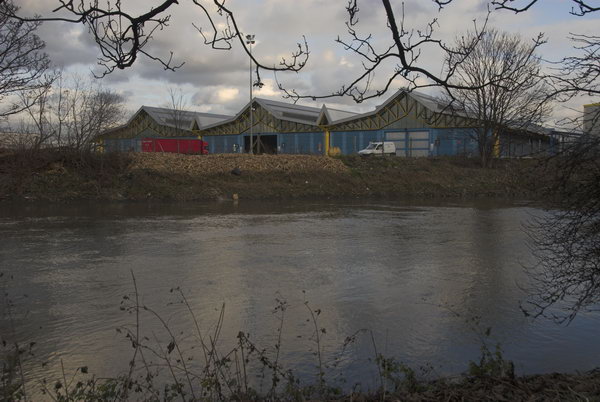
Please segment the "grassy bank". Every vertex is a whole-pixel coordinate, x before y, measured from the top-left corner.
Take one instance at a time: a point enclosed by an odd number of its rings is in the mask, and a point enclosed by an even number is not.
[[[87,154],[44,151],[36,153],[0,153],[0,200],[22,199],[55,201],[72,200],[175,200],[182,201],[230,199],[236,194],[241,199],[259,199],[399,197],[456,197],[465,198],[488,197],[534,197],[542,178],[536,174],[537,160],[498,160],[493,168],[482,169],[476,160],[461,158],[421,158],[417,159],[346,156],[338,158],[297,155],[210,155],[206,156],[163,154]]]

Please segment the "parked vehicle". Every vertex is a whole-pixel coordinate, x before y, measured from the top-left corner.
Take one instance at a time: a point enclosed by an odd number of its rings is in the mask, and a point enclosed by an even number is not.
[[[396,150],[395,143],[387,141],[385,142],[370,142],[368,146],[364,149],[358,152],[360,156],[381,155],[396,155]]]
[[[208,143],[199,139],[176,139],[154,138],[144,138],[142,141],[142,152],[159,152],[170,153],[193,154],[208,154]]]

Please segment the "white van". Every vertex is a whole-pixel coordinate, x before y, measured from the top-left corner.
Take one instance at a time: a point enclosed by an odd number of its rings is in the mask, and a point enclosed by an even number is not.
[[[370,142],[368,146],[364,149],[357,153],[362,156],[377,155],[396,155],[396,150],[395,143],[387,141],[385,142]]]

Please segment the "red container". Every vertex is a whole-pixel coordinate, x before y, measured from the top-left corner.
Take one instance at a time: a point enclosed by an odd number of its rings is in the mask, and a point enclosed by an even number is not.
[[[161,152],[170,153],[193,154],[208,154],[208,143],[199,139],[170,139],[146,138],[142,140],[142,152]]]

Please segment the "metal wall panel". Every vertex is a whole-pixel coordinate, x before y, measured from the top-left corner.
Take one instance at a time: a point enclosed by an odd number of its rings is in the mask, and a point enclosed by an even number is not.
[[[324,132],[305,132],[303,133],[278,133],[278,153],[289,154],[324,154]]]
[[[324,132],[305,132],[303,133],[277,133],[277,152],[285,154],[324,154]],[[251,136],[248,134],[243,134],[239,135],[206,135],[202,138],[209,143],[209,153],[226,153],[243,152],[244,139]],[[254,132],[253,137],[260,135],[273,135],[273,132]]]
[[[140,132],[135,136],[139,138],[146,138],[157,137],[161,136],[154,130],[150,128],[146,128]]]
[[[141,152],[141,139],[137,138],[132,139],[106,139],[104,142],[104,148],[105,152]]]
[[[409,131],[408,134],[410,139],[414,141],[428,141],[429,139],[429,131],[419,131],[413,132],[415,131]]]
[[[210,136],[206,135],[207,136],[203,136],[203,140],[209,144],[208,149],[209,154],[216,154],[229,153],[240,152],[243,145],[243,139],[241,135],[214,135]]]
[[[386,129],[405,129],[424,128],[428,128],[428,125],[423,120],[419,119],[412,113],[407,116],[405,116],[398,120],[387,126]]]
[[[474,156],[478,154],[478,150],[477,141],[474,139],[475,133],[473,129],[465,128],[460,129],[436,129],[432,130],[432,139],[434,146],[433,145],[432,155],[437,156],[463,155],[470,156]]]
[[[406,136],[406,132],[404,131],[400,131],[402,132],[387,132],[385,138],[386,136],[386,141],[403,141],[404,143]]]
[[[430,152],[430,143],[429,139],[430,135],[428,131],[419,131],[415,132],[407,132],[407,138],[406,157],[425,157],[429,156]]]
[[[429,131],[412,131],[406,130],[404,131],[394,131],[385,133],[385,141],[390,141],[395,143],[397,156],[406,157],[425,157],[430,155],[430,135]]]
[[[330,139],[330,148],[336,147],[339,148],[342,154],[346,155],[353,154],[367,147],[370,142],[382,141],[383,137],[383,130],[374,130],[372,131],[345,131],[331,132]]]
[[[555,139],[548,137],[534,137],[521,135],[507,134],[500,135],[500,154],[504,157],[521,157],[542,155],[553,154],[555,151]]]

